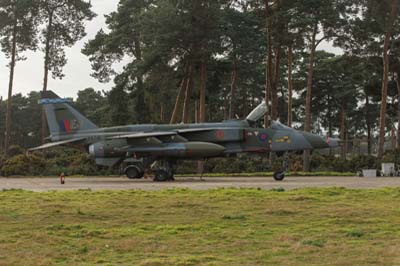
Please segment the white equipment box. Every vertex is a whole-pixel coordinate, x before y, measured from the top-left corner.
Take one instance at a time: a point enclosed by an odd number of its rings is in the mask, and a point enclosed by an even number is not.
[[[362,169],[363,177],[377,177],[377,170],[375,169],[364,169],[363,171]]]
[[[386,176],[387,177],[391,176],[395,176],[396,173],[395,168],[395,164],[393,163],[382,163],[382,176]]]

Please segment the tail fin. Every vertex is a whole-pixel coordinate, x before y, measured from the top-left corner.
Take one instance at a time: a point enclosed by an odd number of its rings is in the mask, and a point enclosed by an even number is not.
[[[38,103],[44,106],[47,122],[50,132],[51,136],[67,134],[73,134],[83,130],[87,130],[96,129],[97,126],[81,114],[69,104],[71,101],[67,99],[63,99],[58,96],[52,91],[47,91],[42,94],[42,98]]]

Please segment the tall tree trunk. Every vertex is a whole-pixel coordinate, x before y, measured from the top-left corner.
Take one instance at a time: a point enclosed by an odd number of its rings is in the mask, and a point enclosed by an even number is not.
[[[231,77],[231,90],[230,94],[231,94],[230,103],[230,107],[229,118],[234,120],[236,112],[235,108],[236,98],[236,91],[237,73],[237,63],[236,56],[235,54],[233,61],[233,67]]]
[[[140,62],[142,61],[142,47],[141,36],[141,32],[137,31],[136,30],[133,37],[134,45],[134,49],[136,60]],[[138,85],[138,89],[141,90],[143,89],[143,75],[139,73],[138,74],[136,78],[137,78]],[[134,9],[134,15],[137,17],[139,17],[141,12],[140,9]]]
[[[184,103],[183,108],[182,122],[186,124],[187,123],[189,123],[189,110],[191,94],[193,81],[192,74],[192,68],[191,66],[189,67],[188,80],[186,86]]]
[[[206,120],[206,105],[205,100],[206,102],[206,86],[207,74],[206,63],[204,59],[203,59],[201,67],[201,82],[199,96],[199,123],[204,123]],[[202,161],[198,161],[197,173],[199,174],[204,172],[204,162]]]
[[[267,48],[267,58],[266,63],[267,61],[266,70],[266,78],[265,91],[265,95],[266,111],[264,119],[264,126],[266,129],[269,125],[269,109],[270,91],[271,87],[272,71],[272,38],[271,34],[270,15],[269,0],[265,0],[265,6],[266,26],[267,38],[266,42]]]
[[[386,121],[387,101],[388,82],[389,76],[389,62],[388,51],[392,33],[394,22],[397,12],[397,6],[398,0],[391,0],[391,13],[389,19],[387,30],[385,37],[383,53],[383,57],[384,71],[382,85],[382,100],[380,114],[380,128],[379,139],[378,158],[382,158],[384,152],[385,136]]]
[[[171,116],[170,123],[171,124],[176,124],[178,121],[179,112],[182,103],[184,99],[184,96],[188,81],[189,77],[188,74],[189,72],[190,62],[186,62],[186,64],[184,72],[184,76],[179,89],[178,94],[176,98],[174,108]]]
[[[292,99],[293,95],[292,78],[292,73],[293,55],[293,49],[291,45],[288,50],[288,126],[291,127],[292,127]]]
[[[178,120],[178,116],[181,104],[183,100],[185,91],[187,84],[188,79],[185,72],[185,76],[182,81],[175,103],[174,109],[171,117],[170,124],[176,124]]]
[[[333,135],[333,120],[331,116],[331,105],[328,104],[328,136],[326,137],[332,137]],[[334,148],[330,147],[329,151],[329,155],[333,155],[334,151]],[[328,99],[327,100],[329,104],[331,97],[329,94],[327,95]]]
[[[396,82],[398,93],[398,120],[397,137],[397,148],[400,149],[400,71],[398,74],[397,72]]]
[[[249,113],[248,108],[248,100],[247,102],[248,97],[247,93],[247,89],[243,86],[241,90],[242,96],[242,104],[243,106],[242,111],[243,115],[243,119],[245,119]]]
[[[136,98],[136,104],[135,109],[136,113],[138,116],[138,122],[141,123],[147,122],[150,118],[148,109],[146,108],[145,97],[145,92],[143,84],[144,84],[143,79],[143,74],[139,72],[138,72],[136,76],[137,81]],[[136,61],[140,62],[143,60],[142,55],[142,47],[141,34],[138,30],[134,35],[133,37],[134,43],[134,50]],[[137,16],[141,15],[139,10],[135,10],[135,15]]]
[[[160,104],[160,119],[161,123],[164,123],[164,121],[165,113],[164,115],[165,109],[164,105],[163,100]]]
[[[306,111],[305,124],[304,128],[306,132],[310,132],[311,130],[311,108],[312,90],[313,82],[314,66],[315,56],[316,46],[315,42],[316,42],[317,29],[318,25],[316,24],[314,28],[310,50],[310,59],[308,73],[307,83],[306,104]]]
[[[49,21],[47,27],[47,32],[45,50],[44,74],[43,86],[43,90],[44,94],[47,91],[48,87],[49,63],[50,65],[50,44],[52,39],[53,23],[53,12],[51,11],[49,15]],[[41,128],[42,145],[44,142],[45,144],[45,139],[47,136],[47,126],[45,112],[44,107],[42,107]]]
[[[196,124],[199,123],[200,118],[199,117],[199,102],[197,99],[195,102],[195,122]]]
[[[346,116],[346,103],[343,99],[342,101],[341,110],[341,122],[340,131],[341,139],[344,140],[346,139],[346,122],[345,124]],[[348,144],[346,140],[345,142],[341,148],[341,153],[342,159],[346,159],[347,148]]]
[[[313,81],[314,65],[316,45],[316,39],[318,28],[318,24],[315,24],[313,30],[310,51],[310,59],[309,66],[307,83],[306,106],[305,122],[304,129],[307,133],[311,131],[311,111],[312,89]],[[304,151],[303,162],[303,169],[306,173],[310,171],[310,152],[311,151],[308,150]]]
[[[280,71],[279,72],[281,55],[281,50],[282,49],[278,48],[275,53],[275,64],[272,83],[270,93],[271,91],[271,100],[272,104],[271,111],[272,109],[271,116],[273,121],[277,120],[279,116],[278,105],[279,105],[278,100],[278,86]]]
[[[223,114],[224,120],[227,120],[229,118],[228,115],[228,107],[227,98],[227,94],[226,90],[224,90],[223,101],[224,106],[223,109]]]
[[[6,157],[8,157],[8,151],[10,146],[11,140],[11,132],[12,100],[13,82],[14,78],[14,74],[16,62],[16,58],[17,38],[17,22],[16,20],[13,26],[12,43],[11,59],[10,66],[9,88],[8,93],[7,107],[6,116],[6,125],[5,140],[4,144],[5,152]]]
[[[392,112],[393,110],[391,117],[391,148],[394,150],[396,146],[396,136],[395,119],[395,97],[393,97],[392,100]]]
[[[206,120],[206,81],[207,77],[206,68],[206,62],[203,60],[201,67],[201,83],[200,87],[199,108],[200,112],[199,113],[199,117],[200,123],[204,123]]]
[[[165,89],[164,84],[161,84],[160,91],[161,100],[159,104],[160,105],[159,114],[159,118],[161,123],[163,124],[166,122],[164,121],[165,115],[165,104],[163,99],[167,98],[166,97],[165,93]]]
[[[370,113],[369,109],[370,110],[369,96],[370,95],[366,94],[366,120],[367,130],[368,154],[371,155],[372,153],[372,141],[371,134],[372,136],[371,129]]]

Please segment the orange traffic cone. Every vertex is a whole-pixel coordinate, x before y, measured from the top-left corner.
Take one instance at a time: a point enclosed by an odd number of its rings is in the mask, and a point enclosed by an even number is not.
[[[60,182],[62,185],[65,184],[65,175],[66,174],[62,173],[60,175]]]

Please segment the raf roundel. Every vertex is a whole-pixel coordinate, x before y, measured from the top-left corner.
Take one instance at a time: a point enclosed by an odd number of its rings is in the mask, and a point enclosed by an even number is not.
[[[222,140],[220,139],[224,139],[225,135],[225,132],[222,130],[218,130],[216,133],[216,135],[217,139]]]
[[[267,142],[268,138],[267,134],[266,133],[262,133],[258,135],[259,140],[262,142]]]

